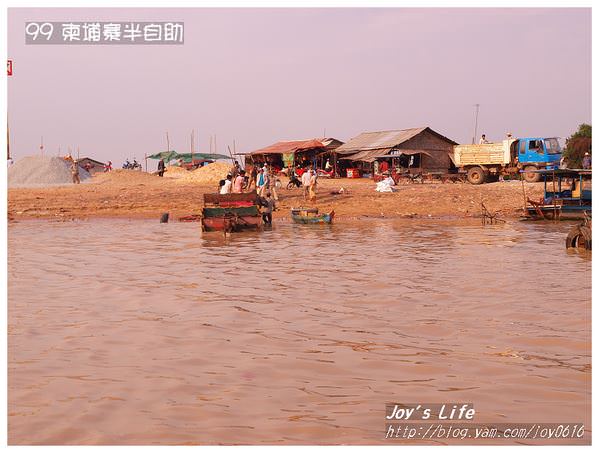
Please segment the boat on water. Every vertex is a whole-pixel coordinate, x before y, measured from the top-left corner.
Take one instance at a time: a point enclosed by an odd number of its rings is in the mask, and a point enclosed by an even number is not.
[[[582,169],[557,169],[553,170],[536,170],[535,172],[540,174],[544,183],[544,195],[538,202],[527,197],[526,204],[526,217],[533,220],[558,220],[583,219],[592,213],[592,170]]]
[[[201,218],[202,231],[207,232],[213,231],[234,232],[249,230],[260,230],[263,225],[262,216],[258,207],[258,197],[255,191],[248,193],[214,194],[204,194],[204,205]]]
[[[319,213],[318,208],[291,208],[291,215],[292,219],[295,223],[304,224],[331,224],[333,220],[334,216],[334,210],[327,213]]]

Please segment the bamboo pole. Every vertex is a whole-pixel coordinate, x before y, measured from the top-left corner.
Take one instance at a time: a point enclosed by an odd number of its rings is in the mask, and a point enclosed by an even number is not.
[[[523,201],[524,203],[523,208],[525,216],[527,212],[526,204],[527,206],[526,199],[526,194],[524,184],[524,180],[522,174],[523,173],[520,173],[521,187],[522,185]]]
[[[553,170],[552,175],[552,181],[553,193],[552,200],[554,212],[554,221],[558,221],[557,214],[556,193],[555,176],[556,178],[555,171],[556,170]]]
[[[190,145],[191,149],[191,160],[190,162],[193,167],[193,162],[194,144],[194,132],[192,128],[191,135]]]

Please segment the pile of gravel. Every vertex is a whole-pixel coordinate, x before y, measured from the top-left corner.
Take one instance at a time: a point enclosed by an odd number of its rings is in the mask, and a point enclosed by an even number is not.
[[[29,156],[21,159],[8,168],[8,187],[36,187],[52,185],[68,184],[72,184],[71,164],[60,157],[40,156]],[[81,167],[79,169],[79,176],[81,181],[91,177],[89,173]]]

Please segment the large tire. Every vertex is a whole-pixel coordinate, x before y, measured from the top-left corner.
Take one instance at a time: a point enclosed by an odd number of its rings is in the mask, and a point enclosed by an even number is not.
[[[470,184],[476,185],[483,184],[485,181],[485,173],[483,169],[479,167],[473,167],[468,170],[467,174],[467,178]]]
[[[592,234],[590,228],[586,226],[580,226],[580,225],[573,228],[569,233],[566,239],[566,248],[577,248],[589,250],[592,250]]]
[[[527,182],[532,183],[539,182],[542,176],[538,173],[534,173],[526,172],[524,174],[524,180]],[[523,167],[525,171],[533,170],[537,170],[537,167],[535,166],[530,165],[530,166]]]

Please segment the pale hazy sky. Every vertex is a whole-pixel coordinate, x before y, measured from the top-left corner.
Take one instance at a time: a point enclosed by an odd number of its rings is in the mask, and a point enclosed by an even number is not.
[[[169,130],[172,148],[188,153],[191,128],[199,132],[200,152],[208,152],[209,136],[216,134],[221,154],[236,139],[237,151],[250,151],[280,140],[312,138],[325,134],[345,141],[363,131],[411,128],[427,125],[458,142],[469,143],[473,135],[475,102],[480,104],[479,131],[492,140],[501,140],[508,131],[517,136],[568,136],[581,122],[591,122],[591,9],[159,9],[12,9],[8,11],[8,57],[14,60],[14,76],[8,78],[8,91],[11,150],[15,158],[39,152],[40,136],[44,137],[45,151],[55,155],[59,147],[80,147],[82,154],[119,164],[127,157],[138,157],[166,149],[165,131]],[[185,44],[181,46],[55,46],[25,45],[24,21],[156,21],[181,20],[185,22]]]

